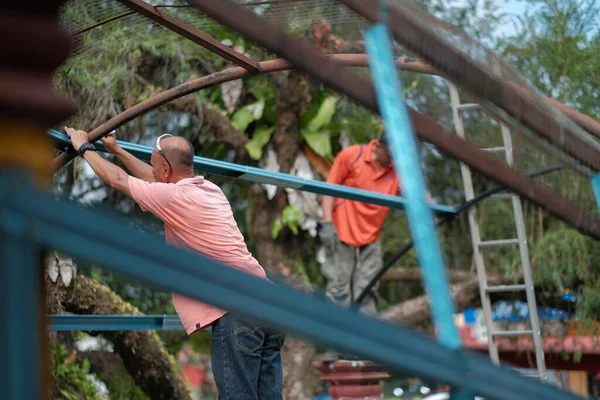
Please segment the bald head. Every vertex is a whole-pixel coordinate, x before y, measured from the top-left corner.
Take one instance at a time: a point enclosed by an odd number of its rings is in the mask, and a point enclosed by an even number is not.
[[[161,146],[162,150],[174,169],[181,173],[187,173],[191,171],[193,174],[193,164],[194,150],[192,145],[186,138],[178,136],[172,136],[161,140]]]

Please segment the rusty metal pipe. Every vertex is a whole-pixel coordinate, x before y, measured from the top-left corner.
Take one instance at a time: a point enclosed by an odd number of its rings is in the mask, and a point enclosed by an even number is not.
[[[257,43],[294,63],[297,67],[351,98],[371,110],[379,112],[373,87],[370,83],[352,73],[340,63],[327,59],[309,46],[294,39],[280,29],[266,23],[252,13],[228,1],[215,2],[208,0],[186,0],[219,22],[235,29]],[[458,137],[455,132],[449,131],[432,119],[411,108],[411,116],[417,134],[422,139],[435,145],[443,152],[458,160],[463,161],[477,172],[500,183],[574,227],[585,234],[600,240],[600,219],[583,209],[573,204],[563,197],[546,186],[520,174],[505,163],[479,149],[472,144]]]
[[[189,81],[160,93],[122,112],[89,132],[89,139],[94,142],[128,122],[142,115],[163,105],[182,97],[213,86],[255,74],[240,67],[232,67],[215,73]],[[363,67],[368,66],[368,56],[364,54],[338,54],[325,56],[346,66],[353,67]],[[283,58],[259,62],[259,75],[292,69],[294,65]],[[428,73],[434,74],[433,69],[420,61],[407,57],[400,57],[397,61],[397,66],[405,71]],[[62,153],[53,160],[53,170],[56,172],[74,158],[75,154]]]
[[[142,0],[117,0],[123,5],[151,20],[186,38],[237,65],[254,72],[258,72],[258,64],[253,60],[243,54],[236,51],[227,46],[193,26],[170,15],[161,11]]]
[[[450,80],[467,88],[478,96],[488,100],[538,134],[539,139],[559,146],[563,151],[596,171],[600,171],[600,151],[591,141],[581,137],[569,126],[562,124],[554,118],[541,111],[544,107],[536,99],[504,81],[470,60],[467,56],[456,50],[442,40],[434,33],[422,27],[414,17],[396,7],[390,7],[390,28],[396,39],[428,62],[435,68],[443,72]],[[339,0],[347,7],[372,22],[378,21],[378,0]],[[403,7],[412,9],[416,15],[431,19],[433,24],[438,22],[433,17],[406,3]],[[489,110],[501,119],[505,118],[495,110]],[[193,3],[202,3],[203,8],[208,8],[205,2],[197,1]]]

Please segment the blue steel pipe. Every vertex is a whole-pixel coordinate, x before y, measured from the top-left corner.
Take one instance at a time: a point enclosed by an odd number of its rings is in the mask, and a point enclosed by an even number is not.
[[[137,330],[184,330],[178,315],[48,315],[48,329],[55,331],[114,331]]]
[[[403,183],[403,193],[406,199],[406,210],[425,287],[429,297],[433,318],[440,342],[453,349],[461,348],[461,340],[453,320],[454,308],[444,265],[444,260],[431,209],[425,197],[426,187],[420,161],[419,152],[410,117],[401,95],[403,88],[394,64],[391,41],[387,26],[383,23],[376,23],[365,32],[364,36],[380,112],[385,122],[388,140],[395,168]]]
[[[597,205],[598,209],[598,213],[600,214],[600,173],[595,175],[591,178],[591,182]]]
[[[266,171],[259,168],[247,166],[195,156],[193,161],[196,170],[263,184],[270,184],[291,189],[359,201],[366,203],[380,205],[396,209],[405,209],[405,200],[401,197],[381,194],[373,192],[314,180],[310,180],[283,173]],[[145,161],[149,161],[153,148],[122,141],[118,141],[120,146],[137,157]],[[57,149],[63,151],[71,146],[68,136],[64,133],[49,129],[49,134],[54,140]],[[439,215],[451,215],[455,213],[454,208],[446,205],[430,204],[431,209]],[[107,152],[99,140],[95,145],[100,151]]]

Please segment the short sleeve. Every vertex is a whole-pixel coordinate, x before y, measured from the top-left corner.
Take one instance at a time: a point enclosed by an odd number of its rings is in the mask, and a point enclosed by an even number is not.
[[[155,182],[147,182],[129,175],[128,183],[131,194],[133,198],[143,211],[149,211],[161,218],[165,215],[169,204],[176,189],[176,185],[172,184]]]
[[[354,146],[352,146],[342,150],[335,158],[327,178],[327,183],[338,184],[342,184],[347,176],[349,171],[350,163],[352,162],[352,158],[356,158],[356,152]]]

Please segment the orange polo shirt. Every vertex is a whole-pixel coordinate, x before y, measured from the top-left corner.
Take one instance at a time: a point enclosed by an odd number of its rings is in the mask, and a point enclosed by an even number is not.
[[[399,181],[391,163],[390,165],[377,171],[376,167],[372,160],[372,153],[373,143],[378,142],[374,140],[366,145],[355,145],[347,147],[337,155],[327,178],[327,182],[390,195],[400,195]],[[382,225],[389,211],[387,207],[344,199],[335,198],[332,218],[340,240],[344,243],[358,247],[369,244],[378,240]]]

